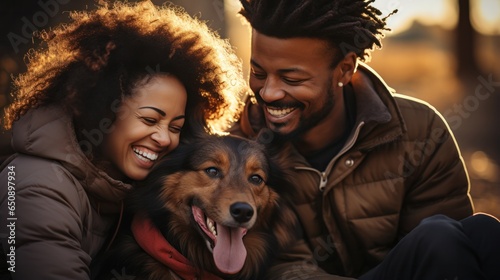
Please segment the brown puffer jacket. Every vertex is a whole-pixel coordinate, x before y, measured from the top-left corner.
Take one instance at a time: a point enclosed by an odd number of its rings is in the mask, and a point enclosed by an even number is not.
[[[293,203],[304,230],[304,238],[282,258],[280,263],[272,269],[268,279],[345,279],[334,275],[358,276],[381,261],[391,248],[423,219],[435,214],[444,214],[456,219],[467,217],[474,212],[469,193],[469,179],[456,142],[449,128],[439,113],[429,105],[421,101],[394,93],[374,71],[361,63],[351,81],[356,97],[357,115],[355,127],[341,152],[332,159],[324,171],[312,168],[302,156],[293,150],[292,175],[297,187],[292,190]],[[249,102],[238,124],[233,129],[233,133],[253,137],[264,124],[259,107]]]
[[[9,159],[0,174],[0,236],[4,254],[7,258],[7,269],[16,272],[11,273],[13,279],[65,279],[90,279],[89,265],[92,259],[106,242],[116,226],[121,206],[121,202],[126,192],[131,189],[130,185],[114,180],[93,165],[84,155],[78,145],[70,118],[60,109],[52,107],[32,110],[14,124],[12,144],[17,153],[13,159]],[[8,190],[8,182],[12,182],[11,186],[16,188]]]

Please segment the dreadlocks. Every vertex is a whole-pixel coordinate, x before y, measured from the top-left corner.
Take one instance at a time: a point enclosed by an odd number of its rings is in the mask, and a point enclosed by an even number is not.
[[[363,61],[367,60],[370,56],[369,51],[373,50],[374,46],[382,47],[381,39],[384,35],[382,31],[390,31],[386,26],[386,19],[397,11],[396,9],[386,17],[381,18],[381,11],[371,5],[376,0],[278,0],[274,1],[258,0],[240,0],[243,6],[240,12],[248,21],[254,29],[263,34],[279,38],[306,37],[324,39],[340,49],[343,56],[352,51]]]

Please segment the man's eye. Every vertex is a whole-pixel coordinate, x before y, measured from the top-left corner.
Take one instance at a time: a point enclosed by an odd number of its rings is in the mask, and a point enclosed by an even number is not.
[[[293,79],[287,78],[283,78],[283,82],[284,81],[288,84],[294,85],[299,84],[304,80]]]
[[[212,178],[219,178],[221,177],[221,173],[220,170],[214,167],[208,167],[210,168],[206,168],[205,171],[208,176]]]
[[[264,79],[266,78],[266,74],[260,73],[258,73],[253,71],[252,70],[251,75],[257,79]]]

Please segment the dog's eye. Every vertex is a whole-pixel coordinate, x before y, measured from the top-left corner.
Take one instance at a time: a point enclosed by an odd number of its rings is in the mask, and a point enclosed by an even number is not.
[[[252,175],[251,177],[250,175],[249,181],[254,184],[257,185],[261,184],[264,181],[262,177],[258,175]]]
[[[214,167],[210,167],[206,169],[205,170],[205,171],[208,175],[209,176],[213,178],[217,178],[221,176],[221,175],[220,171],[216,168]]]

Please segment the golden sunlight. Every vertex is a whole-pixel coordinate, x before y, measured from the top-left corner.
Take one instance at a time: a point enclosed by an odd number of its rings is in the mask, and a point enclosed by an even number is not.
[[[399,9],[397,13],[389,18],[388,19],[388,24],[392,31],[388,36],[402,32],[408,29],[414,20],[417,20],[426,25],[439,25],[447,29],[451,29],[455,26],[457,21],[456,0],[384,0],[376,0],[374,4],[385,16],[395,9]]]
[[[474,27],[477,31],[486,35],[500,35],[500,1],[496,0],[475,0],[471,2],[471,21]]]
[[[487,154],[482,151],[476,151],[470,156],[470,160],[468,166],[470,167],[469,170],[471,176],[475,176],[481,179],[486,180],[492,182],[498,182],[498,167],[487,155]]]
[[[451,29],[455,27],[457,22],[458,6],[458,0],[453,0],[376,0],[374,4],[385,16],[397,8],[399,12],[388,19],[388,23],[393,31],[388,36],[402,32],[409,28],[415,19],[426,25],[438,25],[447,29]],[[482,34],[489,35],[500,34],[500,1],[496,0],[470,0],[471,10],[471,21],[475,29]]]

